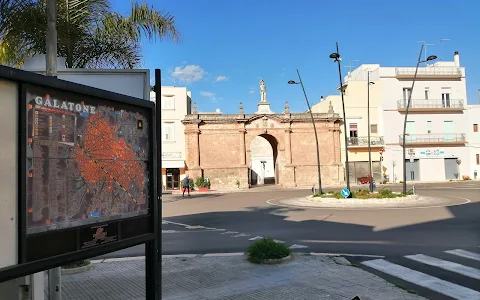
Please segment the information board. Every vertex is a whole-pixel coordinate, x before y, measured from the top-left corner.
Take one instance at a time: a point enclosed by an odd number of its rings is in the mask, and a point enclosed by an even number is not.
[[[139,112],[103,104],[97,99],[77,96],[73,94],[47,91],[29,85],[25,90],[27,114],[27,185],[27,234],[78,226],[99,222],[145,214],[148,210],[149,184],[148,164],[149,158],[149,130],[148,117]]]

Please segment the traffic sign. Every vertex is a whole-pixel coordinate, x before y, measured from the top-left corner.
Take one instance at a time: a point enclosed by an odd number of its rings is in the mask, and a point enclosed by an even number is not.
[[[349,189],[345,188],[343,190],[342,188],[341,195],[345,198],[346,198],[350,196],[350,192]]]
[[[379,152],[380,155],[384,154],[383,153],[383,149],[380,149]]]

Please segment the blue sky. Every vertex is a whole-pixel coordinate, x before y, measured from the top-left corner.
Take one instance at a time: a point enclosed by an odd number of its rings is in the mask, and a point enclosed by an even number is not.
[[[165,10],[176,16],[177,27],[182,35],[182,40],[178,45],[167,41],[143,42],[144,67],[150,69],[161,68],[163,85],[187,86],[192,92],[192,98],[197,103],[199,111],[213,111],[217,108],[226,113],[237,113],[239,102],[243,102],[246,113],[254,112],[260,98],[258,82],[263,77],[268,88],[267,97],[274,112],[282,112],[286,100],[292,111],[303,111],[307,108],[300,86],[288,85],[287,80],[297,80],[296,67],[300,70],[305,87],[311,103],[316,103],[322,95],[335,94],[339,81],[337,67],[328,56],[335,51],[335,42],[338,41],[343,62],[342,75],[347,73],[350,60],[355,67],[365,63],[378,63],[384,66],[415,66],[422,40],[434,45],[428,47],[428,54],[434,54],[443,60],[452,61],[454,51],[459,51],[461,64],[466,68],[467,75],[468,103],[477,103],[477,91],[480,87],[480,39],[478,35],[480,28],[480,1],[476,0],[355,0],[333,1],[309,0],[241,0],[148,0],[155,8]],[[115,7],[119,12],[128,12],[129,2],[116,0]],[[171,74],[176,70],[184,73]],[[450,40],[441,42],[442,37]]]

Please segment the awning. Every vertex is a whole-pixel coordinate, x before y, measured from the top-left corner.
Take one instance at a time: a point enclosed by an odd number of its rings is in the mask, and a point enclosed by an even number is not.
[[[162,168],[185,168],[185,164],[184,160],[162,160]]]

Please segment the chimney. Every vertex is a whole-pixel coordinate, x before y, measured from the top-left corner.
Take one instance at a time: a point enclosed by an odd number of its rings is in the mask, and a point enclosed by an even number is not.
[[[460,67],[460,60],[459,53],[460,52],[456,51],[454,53],[454,65],[458,67]]]

